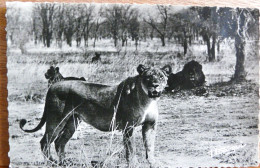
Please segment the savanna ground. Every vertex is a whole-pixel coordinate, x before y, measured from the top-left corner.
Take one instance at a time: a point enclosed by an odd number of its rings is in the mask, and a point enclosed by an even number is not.
[[[48,87],[44,74],[51,65],[56,65],[60,67],[60,72],[65,76],[85,77],[88,82],[94,82],[106,84],[116,84],[126,78],[137,74],[136,68],[140,63],[160,67],[169,64],[173,67],[173,72],[180,71],[185,63],[193,59],[201,63],[206,77],[206,82],[207,93],[201,96],[196,96],[193,90],[174,93],[165,93],[159,102],[160,113],[156,141],[155,154],[159,167],[166,167],[231,166],[242,166],[257,165],[258,139],[258,51],[254,50],[253,43],[248,42],[246,46],[246,60],[245,65],[248,81],[236,84],[224,83],[230,80],[234,72],[235,62],[235,53],[233,41],[226,41],[221,44],[221,49],[217,56],[218,61],[210,63],[206,61],[206,45],[200,44],[194,44],[190,47],[186,56],[181,58],[177,57],[177,53],[182,52],[182,47],[176,43],[162,48],[159,40],[141,42],[136,52],[133,43],[125,48],[113,48],[111,40],[104,40],[97,44],[97,48],[88,47],[88,49],[63,46],[63,50],[56,48],[46,49],[41,46],[27,45],[28,54],[22,56],[19,49],[9,45],[7,53],[8,57],[8,84],[10,148],[9,154],[12,167],[22,167],[43,166],[47,165],[41,152],[39,142],[43,135],[44,128],[35,133],[24,133],[19,127],[19,122],[23,117],[29,121],[27,128],[35,127],[39,122],[43,112],[45,97]],[[77,131],[66,147],[67,158],[71,159],[74,164],[67,166],[82,167],[91,167],[91,161],[103,162],[105,167],[127,167],[123,145],[121,132],[106,133],[99,131],[82,122]],[[133,138],[136,157],[130,165],[134,167],[148,167],[146,160],[141,134],[141,128],[136,128]],[[90,62],[95,50],[101,53],[101,62],[95,64]],[[53,146],[52,155],[57,157]]]

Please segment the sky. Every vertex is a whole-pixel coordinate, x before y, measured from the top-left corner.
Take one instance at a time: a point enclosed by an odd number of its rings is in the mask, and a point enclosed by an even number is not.
[[[139,8],[139,11],[141,15],[145,18],[145,17],[149,17],[149,15],[153,17],[154,16],[156,17],[158,14],[157,6],[156,5],[144,4],[130,4],[135,8]],[[23,15],[26,16],[31,16],[32,12],[33,6],[35,3],[31,2],[6,2],[7,7],[10,6],[14,7],[21,10]],[[171,13],[176,13],[184,9],[186,9],[190,7],[188,6],[173,6]],[[95,7],[95,11],[99,10],[101,6],[107,6],[112,5],[114,4],[98,3],[90,3],[93,4]]]

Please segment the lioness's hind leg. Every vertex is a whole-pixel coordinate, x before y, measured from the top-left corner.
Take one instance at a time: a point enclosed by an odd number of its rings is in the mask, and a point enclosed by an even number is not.
[[[55,141],[55,148],[57,153],[59,157],[59,161],[61,164],[64,160],[65,156],[65,146],[70,139],[73,135],[77,128],[80,121],[79,120],[77,115],[72,115],[74,116],[71,116],[61,132],[61,133]]]
[[[51,144],[58,136],[64,127],[68,120],[70,116],[65,116],[67,117],[53,117],[46,122],[46,130],[44,135],[40,142],[41,144],[41,149],[44,155],[48,160],[53,161],[52,157],[50,155],[50,148]]]
[[[54,159],[51,157],[50,152],[50,143],[48,141],[48,137],[47,139],[48,134],[45,133],[43,137],[40,142],[41,146],[41,149],[44,156],[47,160],[53,161]]]

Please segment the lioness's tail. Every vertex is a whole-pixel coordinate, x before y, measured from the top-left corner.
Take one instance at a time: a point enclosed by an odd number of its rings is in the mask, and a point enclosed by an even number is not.
[[[30,133],[35,132],[42,128],[42,127],[45,123],[46,122],[46,118],[45,111],[44,112],[40,122],[35,128],[31,130],[27,130],[23,129],[24,125],[28,122],[24,119],[20,120],[20,128],[24,131]]]

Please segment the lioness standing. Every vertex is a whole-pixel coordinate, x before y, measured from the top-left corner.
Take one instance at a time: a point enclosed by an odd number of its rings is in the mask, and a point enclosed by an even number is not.
[[[114,129],[119,129],[123,131],[123,135],[124,145],[126,149],[126,158],[129,162],[129,156],[133,151],[130,139],[132,135],[134,127],[142,125],[142,132],[146,153],[146,157],[151,167],[154,165],[154,145],[158,115],[158,111],[157,102],[167,83],[167,76],[172,72],[166,67],[161,69],[144,67],[144,65],[137,66],[138,76],[128,78],[122,82],[117,86],[111,86],[89,83],[82,81],[63,81],[53,84],[48,91],[43,116],[37,127],[31,130],[24,130],[23,127],[26,123],[24,119],[20,121],[20,128],[26,132],[34,132],[38,130],[46,123],[46,130],[44,135],[40,142],[43,154],[50,160],[50,144],[54,141],[56,150],[61,163],[64,161],[65,155],[64,149],[66,144],[72,136],[78,125],[76,124],[79,118],[102,131],[111,131]]]

